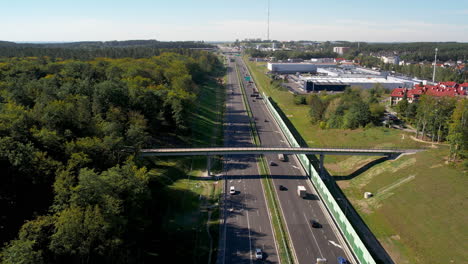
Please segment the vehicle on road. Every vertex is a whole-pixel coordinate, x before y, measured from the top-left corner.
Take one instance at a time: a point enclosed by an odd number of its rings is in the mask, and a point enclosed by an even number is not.
[[[266,120],[265,118],[264,122],[268,122],[267,118]]]
[[[285,155],[280,153],[279,155],[278,153],[278,158],[279,160],[284,162],[285,161],[286,161]]]
[[[270,166],[277,166],[277,164],[275,162],[271,161],[270,160],[270,164],[269,162]]]
[[[311,220],[310,223],[313,228],[321,228],[322,226],[319,222],[315,220]]]
[[[298,186],[297,191],[299,197],[305,198],[307,195],[306,188],[303,186]]]
[[[279,185],[279,189],[280,191],[284,191],[288,190],[285,186],[281,185]]]
[[[253,98],[252,102],[256,102],[255,98],[254,100]]]
[[[316,260],[316,264],[326,264],[327,262],[328,261],[324,258],[317,258]]]
[[[230,186],[230,191],[228,192],[232,195],[236,194],[236,191],[234,186]]]
[[[263,259],[263,254],[261,249],[260,248],[256,248],[255,251],[255,256],[257,260],[259,260]]]
[[[338,257],[337,261],[338,259],[338,264],[349,264],[349,262],[347,261],[348,260],[342,257]]]

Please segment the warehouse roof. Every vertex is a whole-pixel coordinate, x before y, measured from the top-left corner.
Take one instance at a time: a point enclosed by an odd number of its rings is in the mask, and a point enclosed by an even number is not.
[[[301,77],[304,81],[308,81],[316,83],[342,83],[346,84],[355,83],[401,83],[400,81],[390,80],[388,80],[384,78],[373,78],[369,77],[363,78],[349,78],[329,77]]]

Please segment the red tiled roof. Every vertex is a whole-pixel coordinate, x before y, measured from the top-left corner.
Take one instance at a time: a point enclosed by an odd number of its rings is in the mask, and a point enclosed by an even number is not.
[[[433,96],[439,96],[437,97],[446,96],[450,96],[450,97],[467,95],[467,89],[464,87],[468,87],[468,83],[464,83],[459,85],[455,82],[442,82],[435,86],[429,85],[420,86],[419,84],[415,85],[413,89],[399,88],[394,89],[391,94],[392,97],[400,97],[400,98],[404,97],[405,91],[408,98],[413,98],[420,95],[427,94]]]
[[[455,82],[440,82],[439,85],[451,86],[455,86],[458,84]]]

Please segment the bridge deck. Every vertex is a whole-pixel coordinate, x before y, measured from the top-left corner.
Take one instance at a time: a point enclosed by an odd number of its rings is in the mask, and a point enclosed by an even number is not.
[[[146,149],[139,150],[142,156],[176,156],[199,155],[203,156],[218,155],[234,155],[279,153],[286,154],[311,154],[334,155],[356,155],[379,156],[386,156],[394,154],[415,153],[422,150],[420,149],[365,149],[343,148],[302,148],[280,147],[210,147],[206,148],[168,148]]]

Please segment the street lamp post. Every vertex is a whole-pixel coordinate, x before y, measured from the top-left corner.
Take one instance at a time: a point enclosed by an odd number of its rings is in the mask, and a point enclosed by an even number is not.
[[[435,78],[436,68],[437,56],[438,48],[435,48],[435,57],[433,71],[433,75],[432,82],[435,83]]]

